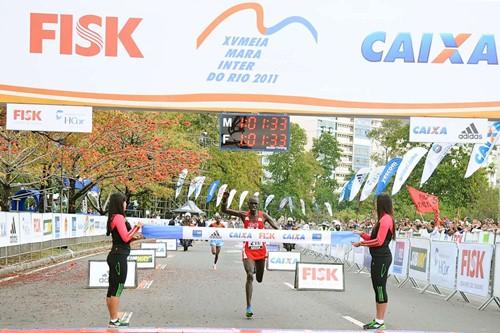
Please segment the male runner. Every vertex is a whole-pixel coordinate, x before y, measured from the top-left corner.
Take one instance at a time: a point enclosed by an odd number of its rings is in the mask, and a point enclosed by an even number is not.
[[[253,275],[255,270],[257,282],[262,283],[265,265],[265,261],[267,256],[267,250],[264,242],[256,241],[252,241],[250,242],[244,242],[244,247],[242,253],[243,265],[247,275],[245,288],[246,292],[246,301],[247,305],[246,312],[246,317],[250,319],[253,315],[253,310],[251,304],[253,289]],[[224,192],[221,205],[221,212],[238,217],[242,219],[244,228],[253,229],[264,229],[266,220],[274,229],[279,229],[274,219],[264,212],[257,209],[258,207],[259,201],[257,197],[252,197],[248,200],[249,210],[247,211],[240,211],[227,208],[227,200],[230,192]]]

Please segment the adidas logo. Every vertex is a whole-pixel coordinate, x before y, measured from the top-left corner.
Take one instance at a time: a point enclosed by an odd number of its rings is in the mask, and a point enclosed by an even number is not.
[[[459,134],[458,138],[461,139],[479,139],[479,140],[483,138],[482,134],[480,134],[476,127],[474,123],[471,123],[468,127]]]
[[[212,233],[209,237],[211,239],[222,239],[221,235],[217,232],[219,231],[216,231]]]

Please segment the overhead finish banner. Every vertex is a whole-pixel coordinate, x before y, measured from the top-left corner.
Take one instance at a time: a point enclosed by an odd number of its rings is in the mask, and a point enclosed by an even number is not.
[[[0,102],[24,102],[44,104],[79,104],[101,106],[219,111],[258,112],[263,111],[296,114],[325,114],[429,116],[500,118],[498,43],[500,28],[497,23],[500,2],[481,0],[441,0],[429,2],[430,7],[417,0],[373,2],[369,0],[350,2],[337,0],[325,1],[272,0],[253,2],[229,0],[217,1],[195,0],[175,1],[149,0],[146,6],[137,0],[71,1],[0,0],[0,37],[4,51],[0,55]],[[442,16],[452,8],[453,15]]]

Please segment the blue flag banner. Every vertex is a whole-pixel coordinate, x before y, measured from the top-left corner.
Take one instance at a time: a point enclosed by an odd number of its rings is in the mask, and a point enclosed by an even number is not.
[[[345,188],[344,196],[343,196],[342,200],[347,200],[349,199],[353,184],[355,177],[354,175],[353,178],[350,179]]]
[[[206,203],[209,203],[214,197],[215,193],[217,189],[220,184],[220,180],[214,180],[209,186],[207,192],[208,190],[206,201]]]
[[[401,157],[396,157],[388,162],[380,176],[379,180],[377,184],[375,195],[379,195],[385,190],[392,178],[396,173],[401,163],[402,159]]]

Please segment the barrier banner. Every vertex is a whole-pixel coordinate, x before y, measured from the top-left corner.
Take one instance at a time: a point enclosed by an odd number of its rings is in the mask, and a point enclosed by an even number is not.
[[[170,251],[177,251],[177,239],[157,239],[156,242],[162,242],[166,244],[166,248],[167,252]]]
[[[294,271],[295,271],[297,263],[301,261],[301,252],[278,252],[272,251],[268,253],[268,259],[266,265],[267,265],[267,270]]]
[[[457,289],[463,292],[485,297],[488,296],[491,265],[493,251],[493,247],[490,245],[478,244],[462,243],[458,245],[459,252],[459,256],[457,276]]]
[[[361,268],[364,267],[364,251],[363,247],[354,247],[353,250],[353,262]]]
[[[89,260],[88,277],[88,288],[108,288],[109,284],[109,266],[105,260]],[[137,265],[136,261],[132,261],[128,260],[127,263],[127,275],[126,280],[124,286],[126,288],[137,288]]]
[[[430,283],[453,290],[456,286],[456,262],[458,254],[458,249],[456,243],[448,242],[433,241],[431,244],[430,269]]]
[[[19,214],[17,213],[7,213],[6,220],[7,218],[7,244],[5,245],[9,246],[16,245],[20,244],[20,233],[19,218]]]
[[[128,260],[135,260],[137,263],[137,268],[140,269],[155,268],[155,250],[151,249],[134,249],[130,251],[130,256],[129,254]]]
[[[19,213],[19,237],[20,239],[19,244],[26,244],[30,243],[35,242],[34,237],[32,222],[31,213],[27,213],[23,212],[24,213]]]
[[[408,239],[404,239],[391,242],[391,249],[393,257],[393,262],[390,269],[390,272],[395,275],[401,277],[406,277],[408,274],[408,270],[409,262],[408,257],[410,247],[410,243]]]
[[[493,295],[496,297],[500,297],[500,256],[499,251],[500,247],[496,245],[495,261],[495,265],[494,276]]]
[[[343,291],[345,290],[344,271],[344,265],[340,263],[306,263],[298,262],[296,264],[295,283],[294,287],[298,290],[324,290]]]
[[[43,233],[43,214],[38,213],[34,213],[32,214],[31,215],[31,219],[33,235],[32,240],[34,242],[40,242],[42,241]]]
[[[410,239],[410,249],[409,276],[415,279],[423,281],[428,281],[429,263],[430,241],[427,239],[415,238]]]
[[[7,213],[3,212],[0,212],[0,247],[2,247],[7,246],[9,242],[8,235],[7,217]]]
[[[155,250],[155,257],[167,257],[167,254],[166,243],[160,242],[150,243],[152,242],[141,242],[141,249],[151,249]]]

